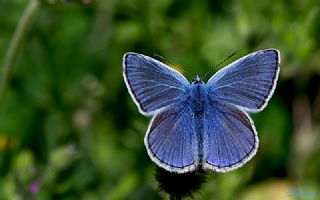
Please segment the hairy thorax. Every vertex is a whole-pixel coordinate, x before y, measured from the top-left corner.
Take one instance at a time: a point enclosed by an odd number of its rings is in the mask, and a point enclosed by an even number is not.
[[[192,81],[190,92],[189,90],[188,100],[187,100],[189,105],[191,106],[191,111],[194,117],[203,117],[204,113],[204,107],[205,103],[207,100],[207,94],[206,90],[205,85],[202,81],[194,81],[193,83]]]

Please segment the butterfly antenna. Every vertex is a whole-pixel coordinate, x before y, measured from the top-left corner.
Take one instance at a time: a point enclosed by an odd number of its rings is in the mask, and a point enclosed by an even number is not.
[[[161,62],[166,63],[174,67],[174,68],[178,68],[180,70],[184,73],[186,74],[193,79],[195,79],[191,74],[179,66],[175,64],[168,61],[160,55],[155,53],[154,52],[154,57],[161,61]]]
[[[201,77],[202,81],[203,79],[204,78],[214,70],[214,69],[222,64],[232,57],[237,54],[237,51],[234,52],[219,63],[213,67],[206,73],[205,74],[205,75]]]

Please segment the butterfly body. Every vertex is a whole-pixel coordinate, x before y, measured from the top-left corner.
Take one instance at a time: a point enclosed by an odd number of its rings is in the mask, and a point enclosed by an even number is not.
[[[187,100],[187,104],[190,108],[192,119],[190,123],[194,124],[193,131],[195,134],[194,138],[197,138],[197,147],[194,148],[197,149],[195,157],[198,162],[201,163],[203,159],[203,134],[204,118],[205,106],[207,102],[207,96],[206,89],[205,85],[203,81],[199,80],[200,81],[195,81],[191,83],[190,90]]]
[[[171,172],[182,173],[193,171],[197,169],[210,170],[218,172],[227,172],[239,168],[247,162],[256,154],[259,142],[254,124],[247,112],[257,112],[263,109],[271,97],[275,87],[279,71],[279,52],[273,48],[256,52],[248,55],[232,63],[219,71],[205,83],[197,74],[191,84],[178,72],[163,63],[144,55],[133,53],[126,53],[123,60],[123,71],[124,79],[130,94],[142,115],[153,116],[147,131],[144,142],[149,156],[157,165]]]

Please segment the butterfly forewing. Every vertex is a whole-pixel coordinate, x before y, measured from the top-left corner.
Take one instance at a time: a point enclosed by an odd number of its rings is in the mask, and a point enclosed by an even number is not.
[[[252,53],[232,63],[219,71],[209,79],[207,84],[211,98],[217,101],[225,102],[236,105],[249,112],[256,112],[261,110],[266,106],[274,91],[279,72],[279,68],[278,66],[280,62],[279,52],[273,48],[268,50],[264,50]]]
[[[123,74],[128,90],[139,109],[140,112],[145,115],[152,115],[157,111],[167,106],[178,103],[184,98],[189,84],[185,77],[178,72],[162,63],[156,60],[144,55],[133,53],[125,53],[123,60]]]

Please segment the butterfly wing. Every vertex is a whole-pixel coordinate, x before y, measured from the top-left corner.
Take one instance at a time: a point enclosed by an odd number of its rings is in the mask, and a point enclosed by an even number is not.
[[[193,125],[194,124],[190,107],[186,103],[182,103],[175,106],[171,106],[167,109],[163,110],[153,117],[145,137],[145,144],[149,156],[157,165],[171,172],[182,173],[194,170],[197,165],[196,152],[196,142],[197,142]]]
[[[132,98],[136,104],[142,114],[146,115],[150,115],[154,114],[164,107],[174,104],[179,103],[185,96],[189,86],[189,83],[185,77],[181,74],[173,69],[158,61],[150,57],[135,53],[126,53],[123,58],[123,74],[126,85]]]
[[[218,172],[227,172],[239,168],[251,159],[256,154],[259,142],[256,130],[252,120],[247,114],[236,107],[229,104],[225,104],[220,102],[213,101],[205,108],[204,127],[204,161],[203,165],[204,169],[211,170]]]
[[[219,71],[209,79],[207,84],[209,92],[209,96],[214,100],[230,103],[238,106],[249,112],[257,112],[261,110],[266,106],[274,91],[279,72],[280,54],[278,50],[272,49],[263,50],[252,53],[232,63]]]

